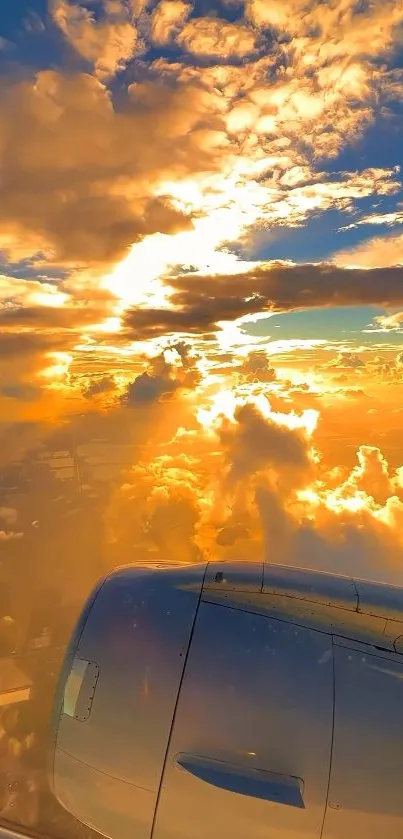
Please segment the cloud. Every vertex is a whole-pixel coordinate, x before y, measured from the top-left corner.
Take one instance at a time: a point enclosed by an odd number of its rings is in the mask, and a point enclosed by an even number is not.
[[[161,400],[170,399],[177,391],[196,387],[200,379],[200,373],[192,363],[191,358],[186,349],[186,344],[180,343],[177,350],[174,345],[172,349],[152,359],[146,370],[129,383],[122,397],[122,403],[129,406],[152,404]],[[178,362],[174,363],[165,357],[170,352],[177,356]]]
[[[279,0],[269,3],[264,0],[250,0],[246,4],[246,17],[259,29],[272,32],[274,44],[285,53],[285,71],[266,94],[267,114],[271,119],[272,131],[277,135],[280,129],[285,136],[292,136],[298,141],[298,127],[305,126],[304,142],[310,146],[315,157],[336,155],[347,139],[360,136],[373,120],[375,111],[384,97],[390,100],[399,96],[398,89],[385,79],[380,57],[385,58],[393,47],[398,27],[403,18],[402,7],[391,0],[382,12],[374,3],[362,8],[351,1],[332,5],[294,0],[284,3]]]
[[[89,384],[88,383],[84,391],[84,396],[89,399],[95,396],[106,393],[110,393],[116,389],[116,381],[113,376],[102,376],[100,377],[93,377]]]
[[[37,400],[41,394],[40,388],[30,383],[24,383],[18,384],[15,383],[11,384],[0,384],[0,394],[4,397],[19,400],[25,402],[31,402]]]
[[[171,308],[128,309],[123,319],[127,335],[142,339],[177,333],[209,333],[217,329],[220,321],[233,321],[245,315],[266,311],[273,312],[300,310],[321,307],[377,304],[385,308],[403,303],[403,268],[397,267],[368,271],[359,269],[349,270],[330,264],[289,265],[278,263],[258,263],[254,269],[241,273],[225,276],[221,275],[201,276],[197,274],[188,274],[168,280],[173,290],[170,300]]]
[[[339,228],[339,232],[345,231],[356,228],[362,225],[382,225],[393,226],[403,223],[403,210],[396,210],[388,213],[374,213],[364,216],[355,222],[348,225],[343,226]]]
[[[97,19],[93,13],[82,5],[65,0],[50,0],[50,9],[54,21],[69,42],[80,55],[94,66],[95,73],[101,80],[108,79],[124,68],[134,54],[139,44],[138,33],[128,5],[125,0],[102,0],[103,15],[101,19]]]
[[[0,507],[0,520],[4,522],[9,525],[15,524],[18,518],[18,514],[16,508],[6,507]]]
[[[278,471],[284,481],[285,474],[292,471],[293,481],[298,481],[299,473],[306,474],[311,465],[306,438],[303,432],[276,423],[275,418],[265,418],[253,404],[246,404],[237,408],[234,413],[235,424],[223,421],[218,433],[223,451],[229,466],[228,479],[230,483],[247,478],[265,468],[272,468]]]
[[[373,238],[357,245],[352,248],[341,251],[333,255],[332,259],[335,264],[341,267],[386,268],[398,265],[403,265],[403,235],[388,235],[386,236]]]
[[[9,542],[13,540],[20,539],[25,535],[21,532],[16,532],[0,530],[0,543]]]
[[[357,451],[358,465],[353,468],[348,478],[335,492],[333,496],[334,500],[351,498],[360,493],[364,493],[378,504],[383,506],[389,498],[395,494],[396,486],[390,476],[387,460],[377,446],[361,445]]]
[[[363,398],[368,399],[368,395],[362,389],[358,388],[347,388],[340,392],[346,399],[359,400]]]
[[[258,498],[264,528],[265,542],[265,557],[268,562],[282,563],[303,568],[307,566],[307,557],[309,557],[309,568],[400,585],[403,579],[402,568],[403,550],[394,527],[380,521],[367,510],[359,512],[343,511],[338,514],[329,510],[325,506],[316,508],[316,515],[311,515],[302,520],[282,505],[274,494],[261,489]],[[388,503],[383,509],[391,511],[395,505]],[[397,511],[402,511],[398,505]]]
[[[204,56],[224,60],[233,57],[243,58],[256,51],[256,34],[250,29],[242,25],[230,23],[226,21],[211,17],[192,19],[186,24],[177,37],[177,42],[188,52],[198,56]]]
[[[403,328],[403,312],[402,311],[391,314],[379,315],[373,318],[373,325],[368,329],[371,331],[388,332],[401,331]]]
[[[64,337],[56,334],[25,333],[21,332],[19,334],[0,332],[0,358],[4,358],[11,359],[25,356],[29,357],[63,349],[66,347],[66,341]]]
[[[403,374],[403,351],[395,351],[386,355],[376,355],[372,352],[366,360],[358,359],[357,365],[354,369],[367,375],[369,382],[376,382],[380,380],[391,381],[397,384],[401,382]],[[341,353],[335,361],[335,366],[343,367],[342,358],[344,353]],[[375,329],[364,330],[370,332],[379,330]],[[379,331],[384,331],[380,328]],[[330,364],[327,366],[334,366]]]
[[[400,220],[400,206],[389,212],[403,184],[397,165],[402,77],[395,68],[402,4],[283,0],[187,4],[181,0],[60,0],[52,6],[53,21],[25,53],[46,66],[46,44],[65,42],[52,69],[41,72],[16,67],[17,46],[8,57],[0,90],[0,248],[10,276],[0,275],[0,538],[3,553],[2,586],[10,590],[10,613],[28,617],[33,601],[39,607],[69,602],[77,612],[93,582],[125,559],[186,562],[265,559],[403,583],[403,475],[401,438],[403,362],[399,347],[403,276],[397,235],[346,250],[345,242],[354,240]],[[385,329],[383,336],[349,331],[338,341],[329,340],[324,316],[319,339],[309,339],[312,319],[302,315],[298,338],[288,338],[287,318],[268,319],[272,313],[364,304],[379,310],[369,330]],[[370,155],[376,162],[377,126],[391,135],[388,166],[341,171],[344,148],[362,165],[367,151],[361,139],[371,124]],[[341,216],[357,225],[354,236],[335,236],[341,254],[322,264],[315,236],[324,231],[322,251]],[[304,251],[316,263],[295,265],[288,257]],[[17,584],[16,567],[24,572],[26,585]],[[233,23],[218,18],[225,5]],[[38,384],[42,397],[27,402]],[[251,321],[263,312],[261,328]],[[283,251],[284,261],[270,259]]]
[[[102,319],[108,311],[105,307],[97,306],[90,303],[85,305],[66,305],[58,307],[47,306],[8,305],[0,309],[0,329],[5,329],[9,331],[18,331],[20,327],[31,327],[31,329],[78,331],[87,325],[91,325]]]
[[[263,350],[256,350],[249,353],[243,361],[242,364],[237,367],[237,372],[239,372],[246,382],[265,382],[269,383],[277,380],[276,370],[270,365],[267,353]]]
[[[291,413],[287,415],[263,412],[252,402],[236,405],[227,418],[217,417],[213,435],[200,432],[178,436],[178,456],[167,444],[162,453],[134,468],[114,500],[113,509],[114,528],[130,540],[150,539],[166,557],[180,556],[185,561],[196,560],[195,545],[207,556],[252,559],[264,549],[268,561],[306,566],[308,555],[310,567],[397,582],[403,555],[403,547],[399,527],[403,515],[402,486],[399,470],[393,475],[379,447],[361,446],[358,451],[358,463],[345,478],[332,481],[321,458],[317,458],[303,424],[303,417]],[[134,516],[131,521],[128,512],[131,508]]]
[[[129,385],[123,398],[126,404],[130,405],[141,404],[158,401],[163,396],[168,396],[174,392],[177,386],[175,382],[168,377],[156,377],[146,372],[136,377]]]
[[[214,102],[205,91],[189,85],[178,90],[162,84],[138,84],[131,87],[127,111],[115,112],[108,91],[98,80],[87,74],[65,74],[48,70],[39,72],[33,80],[2,83],[0,90],[1,157],[3,173],[0,189],[0,245],[12,258],[15,248],[21,257],[21,241],[24,241],[25,256],[46,259],[56,263],[94,265],[116,261],[127,253],[129,246],[147,235],[159,232],[171,234],[193,226],[188,214],[177,208],[162,188],[163,181],[181,179],[208,166],[213,169],[218,165],[211,148],[207,154],[193,133],[208,115],[210,124],[214,124]],[[28,149],[25,140],[27,135],[31,138]]]
[[[399,469],[394,476],[390,474],[388,463],[379,448],[372,446],[360,446],[357,453],[359,464],[353,467],[347,478],[331,490],[326,480],[317,480],[305,489],[296,489],[297,504],[294,496],[284,497],[262,481],[256,490],[256,502],[262,522],[266,560],[305,567],[309,556],[309,567],[398,584],[402,582],[403,542],[400,529],[403,512],[402,489]]]
[[[177,36],[182,28],[185,24],[188,17],[192,10],[192,6],[182,0],[160,0],[151,15],[151,39],[154,44],[163,45],[167,44]]]
[[[356,352],[350,351],[344,350],[346,351],[339,352],[336,357],[327,363],[326,366],[330,368],[335,367],[345,369],[349,368],[353,370],[362,369],[365,367],[365,362],[360,358]]]

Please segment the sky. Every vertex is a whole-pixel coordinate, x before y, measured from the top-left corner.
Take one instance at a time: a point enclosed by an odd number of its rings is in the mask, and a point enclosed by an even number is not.
[[[34,557],[28,570],[40,591],[53,586],[71,598],[83,596],[97,574],[119,563],[157,559],[183,562],[256,558],[403,583],[403,453],[401,440],[403,365],[403,0],[270,0],[15,0],[0,10],[0,543],[3,574],[11,579],[16,556],[25,569],[28,544]]]
[[[63,647],[85,597],[99,576],[124,563],[256,560],[317,569],[403,585],[403,183],[403,0],[27,0],[0,3],[0,655],[39,648],[50,631],[53,647]],[[4,799],[0,816],[62,836],[73,836],[59,815],[38,815],[33,779],[24,800]],[[37,740],[27,721],[17,749],[19,756]],[[35,726],[45,725],[48,705],[40,693]]]

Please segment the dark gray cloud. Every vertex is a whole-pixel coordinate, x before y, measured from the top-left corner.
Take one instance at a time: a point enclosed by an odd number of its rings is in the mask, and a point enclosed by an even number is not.
[[[172,304],[175,309],[132,309],[127,311],[124,320],[127,334],[136,339],[146,339],[168,334],[184,334],[210,333],[217,329],[218,321],[231,321],[244,315],[263,311],[278,312],[324,307],[336,307],[362,305],[376,305],[387,308],[403,304],[403,266],[368,269],[346,269],[327,263],[288,266],[280,263],[258,264],[255,269],[235,275],[204,276],[189,274],[170,279],[169,283],[173,287]]]
[[[15,399],[20,401],[29,402],[37,400],[40,396],[41,392],[39,388],[29,383],[16,383],[14,384],[8,384],[0,385],[0,394],[5,397]]]
[[[301,473],[306,474],[311,464],[306,438],[300,430],[278,425],[274,421],[265,419],[253,404],[246,404],[236,409],[234,415],[236,425],[223,423],[219,433],[221,444],[225,452],[230,467],[228,476],[230,481],[235,481],[243,479],[257,472],[263,468],[272,467],[279,470],[285,475],[290,468],[296,481]]]
[[[66,349],[66,337],[55,334],[37,333],[14,333],[0,332],[0,358],[14,358],[39,354]]]
[[[10,330],[14,328],[29,326],[35,329],[73,329],[96,322],[105,317],[106,309],[92,304],[87,305],[69,306],[29,306],[19,305],[0,308],[0,326]]]
[[[116,382],[113,376],[104,376],[100,377],[94,377],[84,391],[84,396],[87,398],[91,398],[97,395],[105,393],[110,392],[116,389]]]
[[[171,398],[176,391],[189,389],[196,386],[200,380],[200,374],[195,365],[196,358],[191,354],[191,350],[184,341],[170,347],[175,350],[181,363],[176,365],[167,361],[163,353],[150,360],[147,370],[138,375],[128,386],[122,397],[122,403],[130,406],[151,404],[160,401],[165,401]]]
[[[164,396],[168,396],[174,392],[178,386],[176,382],[164,377],[151,375],[146,372],[136,377],[129,385],[124,395],[123,400],[127,405],[144,404],[156,402]]]

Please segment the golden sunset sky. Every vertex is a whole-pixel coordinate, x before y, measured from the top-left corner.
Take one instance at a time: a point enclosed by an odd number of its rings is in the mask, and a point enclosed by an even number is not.
[[[194,0],[29,0],[0,9],[0,535],[3,569],[20,567],[39,584],[84,591],[102,569],[151,557],[181,561],[258,558],[403,583],[403,187],[403,0]]]

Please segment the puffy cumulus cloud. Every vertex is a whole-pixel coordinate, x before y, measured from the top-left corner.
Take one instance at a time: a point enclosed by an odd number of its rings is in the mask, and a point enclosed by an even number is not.
[[[357,453],[359,462],[341,483],[336,474],[331,478],[325,471],[306,487],[298,488],[293,496],[285,498],[262,482],[256,489],[256,504],[261,515],[266,560],[305,567],[309,561],[309,567],[403,584],[403,541],[401,535],[401,525],[403,510],[401,468],[391,475],[386,459],[377,447],[361,446]],[[329,484],[335,481],[336,485],[331,489]]]
[[[173,393],[177,387],[176,382],[169,377],[151,375],[146,372],[136,377],[129,385],[123,399],[129,406],[132,405],[157,401],[162,397],[167,397]]]
[[[139,44],[139,38],[135,22],[130,5],[124,0],[102,0],[102,8],[103,14],[101,18],[96,18],[93,12],[83,4],[74,3],[69,0],[50,0],[50,9],[53,20],[63,33],[67,40],[82,57],[93,65],[96,75],[101,79],[108,79],[124,68],[129,60],[133,57]]]
[[[343,371],[341,375],[333,377],[333,381],[342,383],[349,383],[353,374],[355,378],[358,374],[370,386],[375,387],[375,393],[380,382],[384,381],[400,385],[403,375],[403,351],[394,349],[392,345],[387,354],[375,355],[372,349],[365,358],[362,358],[364,347],[360,353],[346,350],[342,350],[329,362],[323,364],[324,369],[335,368]],[[369,332],[388,331],[390,330],[374,327],[363,331]]]
[[[374,317],[373,331],[383,331],[387,332],[392,331],[400,331],[403,327],[403,312],[402,311],[391,314],[380,315]]]
[[[348,0],[343,0],[324,6],[312,0],[271,0],[270,4],[262,0],[247,0],[247,15],[257,24],[276,30],[289,32],[294,38],[302,37],[307,48],[320,44],[325,37],[330,39],[328,53],[329,57],[358,55],[370,56],[376,53],[382,53],[390,47],[395,27],[399,25],[403,18],[403,9],[400,2],[388,0],[382,10],[374,2],[362,7]]]
[[[116,489],[107,511],[110,545],[131,546],[139,557],[152,548],[157,558],[196,562],[200,558],[253,559],[264,554],[268,561],[311,567],[395,582],[403,579],[403,541],[401,535],[403,500],[401,469],[391,470],[379,448],[367,445],[358,448],[358,463],[349,473],[340,468],[328,473],[328,467],[311,443],[315,435],[313,417],[291,411],[284,415],[272,410],[267,400],[234,400],[224,412],[215,413],[211,421],[205,425],[206,416],[201,416],[204,429],[178,432],[159,454],[142,452],[139,463],[126,474],[124,482]]]
[[[234,410],[234,423],[230,421],[223,421],[218,433],[229,468],[227,478],[230,483],[240,481],[265,469],[274,471],[277,481],[286,482],[291,474],[293,484],[301,479],[301,472],[305,477],[312,463],[308,449],[305,429],[291,428],[281,422],[285,418],[275,414],[265,417],[254,404],[243,404]]]
[[[244,360],[236,369],[237,371],[246,382],[254,383],[263,382],[270,383],[277,380],[277,374],[275,368],[270,365],[267,353],[263,350],[255,350],[248,353]]]
[[[183,454],[176,458],[165,454],[155,457],[152,461],[138,463],[131,468],[127,475],[124,483],[117,487],[110,500],[107,511],[107,524],[108,540],[113,553],[113,545],[126,545],[136,549],[137,554],[146,553],[151,548],[166,561],[189,562],[199,560],[200,556],[196,538],[196,529],[200,514],[200,489],[197,476],[191,473],[198,461]]]
[[[334,263],[339,266],[352,267],[375,268],[386,268],[397,265],[403,265],[403,234],[377,237],[365,241],[349,249],[342,250],[332,256]]]
[[[321,307],[377,304],[386,308],[403,302],[402,267],[367,270],[347,270],[331,264],[292,265],[273,263],[256,263],[256,268],[240,273],[224,276],[219,274],[207,276],[190,273],[168,280],[173,292],[170,298],[170,308],[127,309],[123,319],[126,333],[138,339],[177,333],[210,333],[218,328],[219,322],[236,320],[246,315],[265,311],[276,312]]]
[[[198,421],[193,430],[178,427],[176,433],[161,451],[153,446],[143,448],[138,463],[126,472],[124,480],[111,497],[107,515],[110,545],[135,545],[140,554],[152,544],[164,559],[187,561],[207,556],[252,557],[259,548],[260,522],[254,498],[257,482],[264,481],[283,497],[289,496],[310,476],[315,458],[309,442],[309,427],[313,418],[291,412],[283,415],[272,411],[266,399],[251,401],[246,398],[232,401],[225,414],[213,411],[210,417],[202,415],[203,426]]]
[[[403,499],[401,470],[389,467],[380,449],[367,445],[358,449],[358,465],[330,470],[326,457],[318,449],[318,430],[325,422],[327,435],[333,429],[326,416],[316,429],[318,412],[311,409],[297,410],[295,402],[254,395],[242,384],[237,388],[238,366],[233,367],[235,384],[224,390],[226,379],[220,381],[216,371],[188,389],[189,377],[208,369],[195,356],[188,344],[178,342],[150,361],[143,372],[156,379],[153,391],[134,395],[135,412],[117,399],[106,412],[100,405],[87,415],[74,417],[56,429],[53,443],[47,434],[46,447],[47,452],[66,450],[66,433],[78,440],[82,489],[79,506],[87,511],[85,515],[64,517],[58,531],[69,528],[69,544],[87,528],[98,554],[101,546],[106,568],[122,562],[122,556],[191,562],[202,558],[253,559],[265,553],[270,561],[310,565],[326,569],[387,579],[397,575],[402,551],[401,526]],[[22,436],[13,435],[9,427],[3,441],[5,451],[0,453],[4,465],[8,452],[27,445]],[[108,470],[110,484],[91,477],[91,469]],[[30,499],[31,518],[39,518],[34,502]],[[265,360],[251,355],[252,368]],[[52,499],[58,494],[52,482],[49,491]],[[18,529],[7,525],[4,532]]]
[[[331,360],[325,365],[330,368],[335,367],[343,369],[359,370],[365,368],[365,363],[360,356],[356,352],[344,350],[344,351],[339,352],[335,358]]]
[[[256,27],[272,31],[280,42],[287,55],[286,70],[279,82],[277,93],[285,110],[285,116],[290,122],[290,130],[296,134],[298,124],[306,127],[306,141],[317,156],[336,154],[346,138],[357,136],[372,121],[380,96],[388,99],[399,94],[390,83],[383,79],[383,70],[379,65],[379,59],[384,58],[393,47],[398,29],[403,19],[402,5],[391,0],[382,9],[375,3],[367,4],[364,8],[349,0],[328,4],[295,0],[283,3],[278,0],[268,3],[263,0],[250,0],[246,5],[246,15]]]
[[[149,83],[135,85],[130,88],[130,103],[126,112],[115,112],[108,91],[98,80],[87,74],[66,75],[50,70],[39,72],[33,80],[2,83],[0,89],[0,157],[3,173],[0,189],[1,247],[13,258],[24,240],[25,256],[35,256],[58,263],[94,265],[117,260],[125,255],[130,245],[147,235],[159,232],[172,233],[192,226],[188,214],[178,209],[160,187],[168,177],[171,183],[198,171],[217,168],[220,162],[211,149],[203,150],[193,132],[207,118],[214,125],[214,96],[194,86],[185,86],[180,89]]]
[[[151,40],[154,44],[163,45],[167,44],[177,36],[185,24],[189,15],[192,10],[192,5],[181,0],[161,0],[153,11],[151,17]]]
[[[398,351],[393,355],[388,357],[380,356],[374,356],[367,364],[368,370],[372,375],[400,384],[403,378],[403,351]]]
[[[399,499],[388,499],[386,505],[378,510],[363,505],[361,511],[352,511],[346,508],[338,512],[332,511],[324,504],[319,504],[314,508],[307,504],[302,512],[297,513],[279,504],[277,496],[261,490],[258,500],[264,527],[265,557],[270,562],[280,563],[311,568],[401,585],[403,581],[403,550],[399,533],[396,524],[402,513],[402,506]]]
[[[179,343],[177,349],[173,348],[150,360],[146,370],[138,375],[133,381],[129,383],[122,397],[123,404],[129,406],[143,405],[163,400],[171,399],[176,392],[195,388],[201,378],[201,374],[196,365],[196,361],[187,351],[185,343]]]
[[[240,24],[235,24],[212,17],[194,18],[186,24],[177,37],[177,42],[188,52],[198,56],[204,56],[223,60],[235,57],[242,58],[255,52],[256,48],[256,34],[250,29]]]
[[[20,86],[15,87],[9,97],[14,102],[5,113],[4,126],[15,125],[4,167],[11,173],[2,206],[10,206],[10,219],[2,219],[1,246],[31,254],[39,251],[62,261],[103,262],[122,258],[129,245],[154,232],[172,233],[189,223],[188,215],[207,216],[226,241],[233,241],[257,223],[294,225],[302,222],[310,213],[332,207],[347,209],[362,195],[385,194],[398,186],[375,172],[345,177],[343,184],[331,182],[323,172],[313,175],[312,154],[332,154],[370,120],[382,96],[377,86],[380,74],[362,54],[362,40],[351,34],[349,25],[358,21],[380,50],[389,49],[399,17],[393,8],[383,27],[383,38],[375,40],[380,15],[372,7],[357,17],[350,3],[328,11],[308,3],[301,18],[293,5],[247,3],[246,19],[234,24],[213,16],[188,18],[189,5],[179,0],[163,0],[147,9],[147,3],[103,0],[95,16],[89,4],[54,0],[53,15],[72,44],[96,65],[97,79],[81,75],[74,91],[54,73],[40,74],[30,94],[29,83],[22,84],[27,120],[19,112]],[[128,55],[123,45],[118,58],[120,35],[130,30],[130,39],[138,29],[157,44],[176,35],[188,56],[136,62],[129,71],[136,79],[153,79],[148,84],[136,82],[130,90],[128,112],[114,113],[111,96],[99,82],[99,74],[115,72]],[[23,173],[27,193],[41,196],[35,215],[23,187],[15,189],[19,172]],[[39,172],[35,160],[40,148],[50,163]],[[31,136],[29,154],[18,146],[19,137]],[[49,195],[45,185],[53,183],[53,216],[48,211]],[[223,208],[232,210],[233,225],[223,224]],[[290,24],[290,38],[278,37],[274,31]],[[238,62],[239,66],[225,66],[225,62],[248,55],[252,60]],[[254,49],[270,37],[269,55]],[[215,219],[211,202],[215,194],[221,216]],[[270,36],[263,18],[273,16]],[[200,180],[189,185],[188,176],[200,173]],[[112,59],[108,66],[104,55],[111,49]],[[212,171],[218,176],[214,184],[209,177]],[[234,190],[235,169],[239,180]],[[341,40],[340,28],[347,27]]]
[[[383,506],[390,497],[396,495],[396,475],[394,479],[389,475],[389,467],[386,459],[378,447],[363,445],[357,451],[358,465],[354,467],[345,482],[339,486],[332,496],[332,503],[347,501],[349,499],[371,497],[377,505]]]
[[[307,5],[306,0],[290,0],[289,2],[281,3],[276,0],[267,4],[262,0],[250,0],[247,4],[246,12],[256,25],[274,29],[284,29],[288,27],[298,31],[303,11],[306,11]]]
[[[358,350],[348,350],[344,348],[336,353],[335,357],[329,361],[321,363],[324,370],[335,368],[342,371],[341,375],[335,376],[333,380],[342,384],[350,382],[351,375],[365,377],[368,384],[377,385],[380,380],[391,380],[399,384],[403,373],[403,352],[394,348],[393,343],[386,353],[379,355],[374,353],[373,348],[363,346]],[[375,327],[364,331],[373,332],[379,331]]]
[[[114,392],[117,386],[115,378],[112,376],[94,376],[86,385],[84,392],[84,396],[89,399],[104,394]]]

